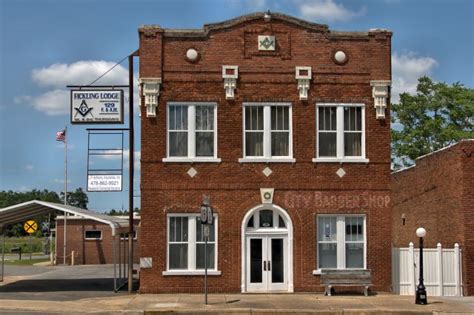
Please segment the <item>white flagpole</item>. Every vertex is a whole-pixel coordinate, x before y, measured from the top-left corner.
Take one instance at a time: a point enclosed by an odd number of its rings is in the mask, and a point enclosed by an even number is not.
[[[65,151],[64,170],[65,174],[64,175],[64,205],[67,205],[67,138],[69,137],[67,131],[67,126],[66,124],[64,131],[64,145]],[[67,223],[67,214],[68,213],[64,212],[63,233],[64,231],[63,240],[63,264],[66,265],[66,241],[67,229],[66,231]]]

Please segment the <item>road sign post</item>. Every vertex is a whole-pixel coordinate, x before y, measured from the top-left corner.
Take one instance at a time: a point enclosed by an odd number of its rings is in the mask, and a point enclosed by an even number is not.
[[[32,250],[33,252],[32,243],[32,235],[38,228],[38,224],[33,220],[28,220],[24,225],[24,229],[29,235],[28,241],[29,243],[29,255],[31,261],[32,259]]]
[[[205,305],[209,304],[208,303],[208,286],[207,282],[208,270],[207,254],[208,246],[208,242],[210,234],[210,227],[213,222],[213,210],[210,204],[210,197],[205,195],[203,197],[203,202],[201,206],[201,218],[200,216],[202,226],[205,243],[204,252],[204,273]]]

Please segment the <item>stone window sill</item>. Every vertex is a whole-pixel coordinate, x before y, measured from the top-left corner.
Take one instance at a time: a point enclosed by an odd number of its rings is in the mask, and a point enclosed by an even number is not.
[[[204,270],[173,270],[169,271],[163,271],[162,274],[164,276],[204,276]],[[221,271],[219,270],[208,270],[208,275],[211,276],[219,276],[221,275]]]

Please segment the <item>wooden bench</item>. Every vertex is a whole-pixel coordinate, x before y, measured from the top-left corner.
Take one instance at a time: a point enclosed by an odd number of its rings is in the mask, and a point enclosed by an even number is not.
[[[337,286],[355,286],[364,287],[364,295],[368,297],[368,290],[369,286],[372,286],[371,275],[371,270],[323,270],[321,276],[321,285],[325,287],[325,294],[331,297],[331,291],[332,287]]]

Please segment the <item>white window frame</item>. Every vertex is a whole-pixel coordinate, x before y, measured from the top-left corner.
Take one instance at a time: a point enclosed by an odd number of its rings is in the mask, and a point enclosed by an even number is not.
[[[311,159],[314,162],[328,162],[351,163],[367,163],[370,161],[366,157],[366,135],[365,112],[365,104],[361,103],[316,103],[316,158]],[[336,150],[336,157],[320,157],[319,154],[320,150],[319,149],[319,108],[324,106],[331,107],[336,107],[336,139],[337,143]],[[362,127],[361,144],[361,156],[344,156],[344,107],[361,107],[361,123]]]
[[[167,157],[162,159],[163,162],[221,162],[221,159],[217,157],[218,148],[217,147],[218,142],[217,109],[218,107],[216,102],[168,102],[166,112],[167,112],[166,119],[166,134],[167,142],[166,155]],[[188,153],[187,157],[173,157],[169,155],[170,141],[169,119],[170,111],[170,106],[188,106],[188,127],[187,131],[188,137]],[[195,112],[196,106],[212,106],[214,109],[214,153],[212,157],[197,157],[195,144],[196,138],[196,117]]]
[[[101,230],[93,229],[89,229],[84,231],[84,240],[94,240],[94,241],[98,240],[102,240],[102,232]],[[100,237],[98,238],[90,238],[86,237],[87,233],[86,235],[87,232],[100,232]]]
[[[296,161],[293,157],[293,135],[292,104],[288,102],[244,102],[242,107],[243,111],[242,117],[243,149],[242,147],[243,157],[238,159],[239,163],[259,163],[257,162],[269,163],[273,162],[278,163],[293,163]],[[271,106],[284,106],[289,107],[289,156],[271,156]],[[264,132],[263,139],[263,156],[246,156],[246,120],[245,109],[250,106],[260,106],[264,107],[263,114],[264,112],[263,131]]]
[[[318,275],[322,273],[322,270],[332,270],[336,269],[351,270],[363,270],[367,269],[367,234],[366,215],[362,214],[320,214],[322,215],[317,215],[316,222],[317,231],[316,236],[316,247],[317,251],[316,258],[316,267],[317,269],[313,271],[313,274]],[[337,258],[337,268],[320,268],[319,263],[319,243],[322,242],[318,239],[319,231],[318,232],[319,224],[319,219],[324,217],[336,217],[336,228]],[[358,242],[353,241],[348,241],[346,242],[345,237],[346,234],[345,219],[349,217],[354,217],[363,218],[363,232],[364,244],[363,249],[364,253],[363,258],[363,268],[346,268],[346,243],[357,243]],[[329,241],[331,242],[326,243],[333,243],[333,241]]]
[[[196,269],[196,250],[197,246],[196,235],[196,224],[197,218],[201,215],[198,213],[167,213],[166,244],[166,270],[162,272],[162,275],[167,276],[192,275],[204,275],[204,269]],[[170,218],[172,217],[188,217],[188,239],[186,243],[188,244],[188,269],[169,269],[169,240]],[[214,213],[215,237],[215,254],[214,269],[208,269],[208,275],[215,276],[221,275],[221,271],[218,270],[218,215]]]

